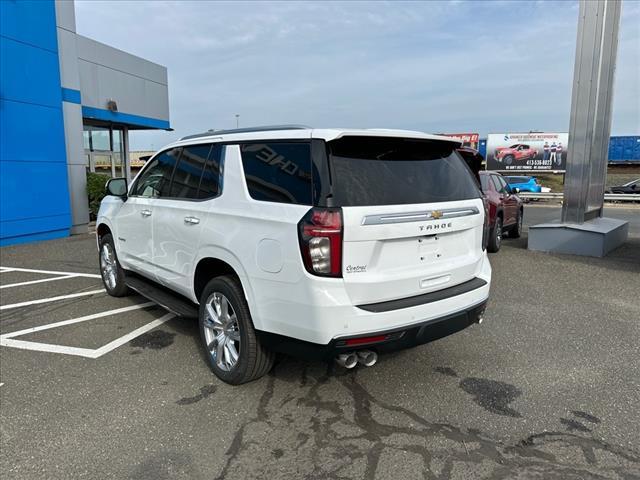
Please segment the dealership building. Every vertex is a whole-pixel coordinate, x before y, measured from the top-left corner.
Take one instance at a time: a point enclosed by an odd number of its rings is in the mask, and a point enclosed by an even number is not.
[[[129,131],[144,129],[170,129],[168,98],[167,68],[77,34],[73,1],[38,0],[34,1],[1,0],[0,9],[0,246],[59,237],[87,231],[89,220],[86,180],[87,170],[130,178],[129,147]]]

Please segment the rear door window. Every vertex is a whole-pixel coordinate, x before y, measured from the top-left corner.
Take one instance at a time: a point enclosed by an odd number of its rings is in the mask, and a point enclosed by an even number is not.
[[[197,198],[201,200],[212,198],[220,195],[222,182],[221,173],[221,154],[223,146],[214,144],[211,149],[200,181]]]
[[[308,142],[277,141],[279,142],[251,143],[240,145],[243,166],[248,189],[251,197],[257,200],[293,204],[312,205],[312,168],[310,146]]]
[[[396,138],[347,136],[328,142],[329,161],[332,181],[333,203],[338,206],[399,205],[452,201],[478,198],[480,193],[472,173],[454,149],[457,145],[447,142],[427,140]]]

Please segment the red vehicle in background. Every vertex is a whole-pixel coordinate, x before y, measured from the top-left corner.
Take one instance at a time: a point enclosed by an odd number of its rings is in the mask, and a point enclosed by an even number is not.
[[[494,253],[500,249],[504,232],[512,238],[516,238],[520,237],[522,231],[523,215],[523,203],[517,194],[520,191],[516,188],[512,189],[500,174],[496,172],[480,171],[479,175],[482,191],[488,204],[489,216],[489,228],[487,250]]]
[[[517,194],[519,189],[511,187],[500,173],[485,171],[482,166],[484,159],[477,150],[467,147],[461,147],[456,150],[465,161],[478,181],[485,199],[485,204],[488,208],[489,227],[488,234],[487,250],[493,253],[497,252],[501,246],[503,234],[507,233],[512,238],[517,238],[521,236],[523,217],[523,202]]]
[[[515,144],[509,147],[497,147],[495,150],[494,157],[496,161],[502,162],[507,165],[511,165],[516,160],[518,161],[532,159],[536,157],[538,153],[538,151],[525,144]]]

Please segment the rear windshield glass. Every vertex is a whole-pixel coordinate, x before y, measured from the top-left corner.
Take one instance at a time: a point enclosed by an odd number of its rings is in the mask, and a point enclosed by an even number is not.
[[[396,138],[347,136],[328,143],[333,199],[334,206],[394,205],[426,203],[471,199],[479,197],[480,193],[472,173],[462,159],[454,150],[454,144],[447,142]]]

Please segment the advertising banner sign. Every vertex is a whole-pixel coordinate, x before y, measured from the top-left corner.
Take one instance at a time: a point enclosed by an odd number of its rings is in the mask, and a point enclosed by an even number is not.
[[[478,150],[479,134],[477,133],[446,133],[442,135],[450,137],[457,138],[463,142],[462,146],[466,147],[470,147]]]
[[[542,170],[553,171],[563,171],[566,167],[568,133],[501,133],[499,134],[489,134],[487,138],[487,151],[486,156],[487,170],[505,171],[509,170],[522,171],[538,171]]]

